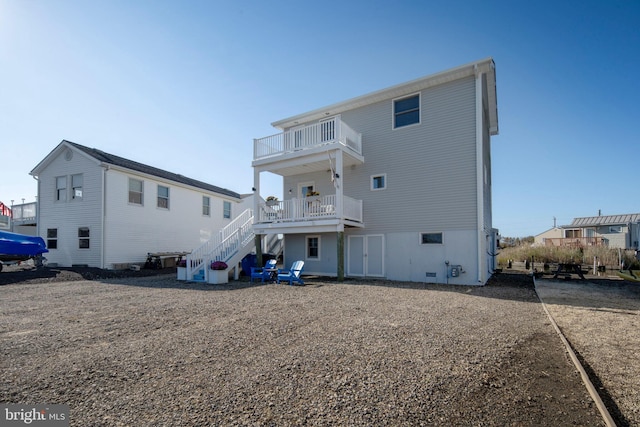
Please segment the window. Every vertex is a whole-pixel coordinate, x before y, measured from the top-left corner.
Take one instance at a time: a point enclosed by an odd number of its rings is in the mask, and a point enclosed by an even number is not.
[[[72,197],[72,199],[79,200],[81,200],[83,196],[83,175],[81,174],[71,175]]]
[[[62,176],[60,177],[56,177],[56,201],[66,201],[67,199],[67,178],[66,176]]]
[[[228,219],[232,218],[231,217],[231,202],[227,201],[223,201],[223,218]]]
[[[129,203],[143,205],[143,181],[131,178],[129,178]]]
[[[57,249],[57,236],[58,238],[57,228],[50,228],[52,229],[47,229],[47,248],[50,249]]]
[[[393,101],[394,117],[394,122],[393,129],[415,124],[420,123],[420,95],[416,94],[409,97],[398,99]]]
[[[206,196],[203,196],[202,201],[202,215],[205,216],[210,216],[210,197]]]
[[[442,231],[437,233],[421,233],[421,244],[442,244],[443,242],[443,235]]]
[[[320,259],[320,236],[306,236],[306,258],[309,260],[316,260]]]
[[[610,226],[609,229],[609,233],[622,233],[622,226],[618,226],[620,225],[616,226]]]
[[[382,174],[380,175],[372,175],[371,178],[371,190],[381,190],[386,188],[386,174]]]
[[[90,231],[88,227],[80,227],[79,229],[78,227],[79,248],[82,249],[89,249],[90,247]]]
[[[167,209],[169,208],[169,187],[158,185],[157,188],[157,207]]]

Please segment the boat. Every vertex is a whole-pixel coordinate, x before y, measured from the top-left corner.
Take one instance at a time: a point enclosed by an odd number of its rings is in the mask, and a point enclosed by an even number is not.
[[[2,265],[11,264],[24,261],[31,259],[35,260],[37,266],[42,265],[42,254],[48,252],[44,240],[38,236],[32,236],[15,233],[0,231],[0,272],[2,269]]]

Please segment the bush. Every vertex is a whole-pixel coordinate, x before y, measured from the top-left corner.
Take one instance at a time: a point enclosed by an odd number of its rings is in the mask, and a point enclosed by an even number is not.
[[[509,260],[520,261],[524,261],[533,259],[535,263],[578,263],[592,265],[596,256],[596,263],[616,269],[619,268],[619,263],[621,259],[624,263],[625,269],[631,268],[633,269],[640,268],[640,263],[635,257],[634,251],[630,250],[620,250],[615,248],[601,247],[572,248],[568,247],[544,246],[518,246],[514,247],[501,249],[497,258],[499,265],[507,265]]]

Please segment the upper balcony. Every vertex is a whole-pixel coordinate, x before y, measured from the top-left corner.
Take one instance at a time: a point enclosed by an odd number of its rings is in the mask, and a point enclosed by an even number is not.
[[[254,159],[252,165],[256,167],[261,167],[284,176],[314,171],[314,163],[318,163],[318,171],[326,167],[326,150],[342,150],[344,154],[344,165],[348,166],[364,162],[362,154],[362,139],[361,134],[355,131],[338,117],[335,117],[312,124],[293,128],[278,134],[254,140]],[[304,172],[299,169],[301,165],[300,160],[304,160]],[[314,160],[314,156],[321,158],[322,162]]]

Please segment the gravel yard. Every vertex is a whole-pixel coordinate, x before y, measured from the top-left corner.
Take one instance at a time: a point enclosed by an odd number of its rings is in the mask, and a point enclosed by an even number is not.
[[[120,426],[141,425],[557,425],[605,425],[536,296],[531,279],[522,274],[503,274],[486,287],[470,287],[355,281],[338,284],[331,280],[309,279],[306,286],[254,285],[241,281],[222,286],[177,283],[173,274],[145,277],[102,277],[98,280],[83,280],[83,275],[63,274],[64,280],[10,280],[2,272],[0,291],[0,367],[3,373],[0,402],[69,404],[72,425]]]

